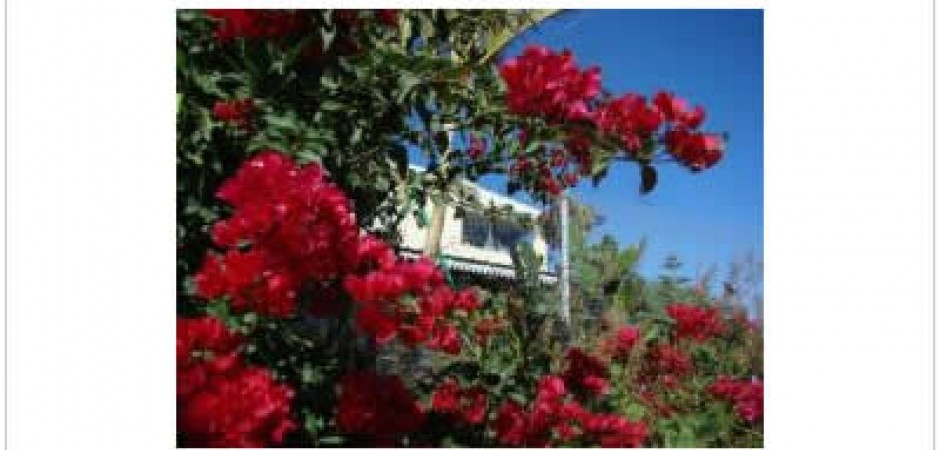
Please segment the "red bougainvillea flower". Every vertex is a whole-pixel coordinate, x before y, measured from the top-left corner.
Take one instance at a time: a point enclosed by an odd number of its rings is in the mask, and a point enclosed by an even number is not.
[[[587,104],[599,94],[601,89],[599,68],[593,67],[583,71],[579,70],[570,51],[566,50],[556,53],[547,48],[539,46],[528,46],[519,57],[509,59],[500,65],[500,73],[508,88],[508,105],[511,112],[518,115],[543,117],[552,122],[577,119],[589,119],[591,115]]]
[[[373,336],[376,342],[380,344],[384,344],[389,342],[394,339],[398,331],[398,324],[394,319],[383,313],[376,307],[371,305],[367,305],[359,308],[356,315],[356,324],[360,330],[368,335]]]
[[[636,374],[635,381],[641,390],[657,390],[667,391],[677,388],[685,377],[691,373],[694,368],[690,356],[675,346],[664,344],[660,344],[649,349],[645,356],[642,366]]]
[[[487,394],[485,389],[479,386],[475,386],[467,388],[461,388],[456,379],[451,378],[447,380],[432,393],[431,400],[431,409],[436,412],[451,415],[461,422],[469,424],[477,424],[483,421],[487,404]]]
[[[456,309],[468,312],[474,311],[480,308],[481,305],[479,297],[477,293],[474,289],[468,288],[456,292],[453,301],[453,307]]]
[[[432,393],[431,400],[431,408],[436,412],[447,414],[455,412],[458,408],[460,400],[460,388],[456,379],[450,378],[443,383]]]
[[[266,369],[245,366],[238,352],[242,339],[229,331],[219,319],[211,317],[177,318],[177,379],[178,427],[187,445],[202,447],[261,447],[282,442],[286,434],[297,427],[290,413],[290,401],[294,394],[289,387],[276,383]]]
[[[632,422],[623,417],[611,414],[591,414],[584,421],[584,427],[585,433],[597,442],[601,447],[610,448],[630,448],[641,447],[647,438],[649,431],[647,425],[642,422]]]
[[[178,428],[186,437],[187,445],[206,447],[263,447],[271,443],[280,444],[287,433],[298,427],[291,417],[290,404],[294,392],[289,387],[276,383],[268,370],[254,367],[244,367],[224,375],[211,377],[202,389],[181,400],[178,418]]]
[[[667,149],[679,162],[694,171],[700,171],[712,167],[720,161],[724,152],[724,143],[719,135],[689,131],[680,128],[667,131],[665,137]]]
[[[386,438],[417,431],[423,424],[425,416],[417,401],[397,376],[383,376],[370,372],[361,372],[344,376],[340,382],[340,393],[338,401],[338,411],[336,419],[337,427],[341,432]]]
[[[255,39],[278,38],[294,34],[302,30],[305,22],[301,12],[280,10],[236,9],[213,9],[205,11],[208,16],[220,20],[214,36],[221,42],[228,42],[238,38]]]
[[[653,101],[655,105],[662,113],[665,119],[666,120],[671,122],[676,120],[687,112],[688,108],[688,104],[685,100],[674,95],[673,93],[665,91],[660,91],[655,94]]]
[[[227,371],[241,363],[239,352],[242,338],[227,329],[222,321],[214,317],[205,316],[197,318],[177,318],[177,396],[182,399],[203,388],[211,374]]]
[[[663,115],[665,120],[674,124],[677,128],[681,128],[691,130],[698,128],[704,120],[705,116],[705,109],[700,105],[691,110],[684,99],[677,97],[674,93],[663,91],[658,91],[654,97],[653,103]]]
[[[398,19],[398,11],[394,9],[384,9],[376,11],[376,15],[379,20],[379,22],[389,27],[397,28],[399,24]]]
[[[646,425],[639,422],[632,422],[616,415],[591,413],[575,401],[566,400],[567,390],[563,378],[553,375],[547,375],[540,379],[536,397],[528,410],[514,401],[509,401],[500,406],[494,426],[494,430],[498,441],[504,445],[532,447],[569,445],[573,442],[579,442],[583,446],[622,447],[637,447],[642,445],[648,434]]]
[[[693,339],[700,342],[707,340],[720,335],[726,330],[720,318],[720,312],[717,308],[675,303],[671,304],[666,307],[666,312],[676,323],[676,337],[679,339]]]
[[[604,362],[595,356],[589,355],[582,350],[575,347],[568,350],[566,354],[567,365],[563,375],[566,385],[583,389],[595,395],[605,395],[609,392],[608,373],[608,367]]]
[[[551,400],[553,401],[562,398],[567,392],[564,380],[560,377],[555,375],[546,375],[539,380],[537,393],[537,397],[546,400]]]
[[[240,251],[232,249],[223,255],[208,255],[195,279],[197,294],[208,300],[224,294],[229,295],[229,301],[235,311],[251,310],[261,314],[285,318],[294,312],[296,300],[295,283],[290,274],[268,266],[265,262],[265,254],[257,250]]]
[[[215,244],[228,250],[221,256],[210,251],[195,278],[197,296],[209,300],[226,295],[235,311],[249,310],[276,317],[287,317],[295,313],[299,287],[307,281],[329,281],[356,268],[359,263],[357,248],[360,241],[359,232],[349,201],[341,190],[327,181],[319,165],[298,166],[288,157],[276,151],[264,151],[244,163],[234,176],[224,182],[217,193],[218,197],[233,207],[231,216],[212,225],[212,237]]]
[[[376,270],[363,275],[351,274],[345,277],[343,284],[345,289],[360,306],[357,318],[360,330],[375,337],[377,342],[386,343],[400,334],[406,344],[413,346],[424,342],[430,348],[456,354],[461,350],[458,330],[448,321],[451,314],[459,310],[472,312],[481,305],[474,290],[453,291],[447,284],[441,271],[427,258],[411,262],[405,261],[387,262]],[[405,297],[415,298],[416,302],[402,302]]]
[[[253,99],[248,98],[239,100],[217,101],[213,107],[213,116],[217,119],[223,122],[229,123],[241,129],[249,129],[251,124],[251,117],[254,107]]]
[[[635,94],[629,93],[599,106],[595,115],[595,124],[603,132],[620,138],[626,150],[632,154],[636,153],[646,141],[650,139],[659,128],[663,121],[663,114],[653,106],[648,104],[645,97]]]
[[[440,350],[453,355],[457,355],[460,351],[460,336],[456,327],[452,324],[445,324],[434,329],[432,333],[431,338],[427,343],[428,348]]]
[[[514,401],[510,400],[499,407],[494,427],[497,438],[503,445],[519,447],[524,445],[527,433],[526,426],[526,411],[521,405]]]
[[[640,331],[638,327],[627,325],[621,327],[611,336],[602,342],[602,350],[605,355],[609,355],[613,360],[620,361],[626,360],[629,356],[631,351],[639,340],[640,336]]]
[[[563,378],[553,375],[546,375],[540,379],[536,396],[528,410],[512,400],[505,403],[498,409],[494,430],[499,441],[504,445],[532,447],[549,445],[552,441],[552,429],[556,430],[569,438],[573,437],[579,415],[583,410],[580,406],[572,402],[565,403],[564,397],[567,392]]]
[[[475,386],[470,388],[464,389],[461,393],[462,403],[460,419],[465,423],[474,424],[478,424],[483,422],[487,405],[487,392],[482,386]]]
[[[733,403],[735,413],[744,420],[750,422],[755,422],[761,419],[763,415],[763,382],[760,380],[736,380],[721,374],[709,388],[709,392],[716,397]]]
[[[360,24],[359,11],[351,9],[340,9],[333,11],[333,20],[341,26],[345,28],[352,28],[356,27]]]
[[[571,161],[577,164],[581,175],[588,175],[591,173],[594,156],[591,152],[591,140],[588,135],[580,131],[569,131],[567,135],[565,144],[566,152],[569,156]]]
[[[562,186],[556,178],[549,176],[543,179],[541,183],[545,192],[552,196],[557,196],[561,195],[562,191]]]
[[[653,354],[655,358],[655,362],[660,373],[669,373],[681,375],[689,373],[692,369],[692,365],[691,358],[685,353],[679,349],[670,345],[663,344],[654,348]]]
[[[460,351],[459,332],[448,320],[457,311],[471,312],[481,307],[475,290],[455,291],[447,286],[443,273],[428,259],[413,261],[399,260],[390,246],[376,238],[360,233],[350,201],[340,189],[327,181],[324,170],[316,164],[298,166],[289,157],[274,151],[265,151],[248,160],[217,192],[218,197],[233,207],[231,216],[212,225],[212,236],[215,244],[228,250],[223,254],[209,252],[195,277],[196,295],[208,300],[226,296],[235,311],[252,311],[275,317],[288,317],[296,313],[301,289],[307,286],[341,286],[357,304],[356,327],[380,343],[387,343],[400,334],[409,346],[424,342],[431,348],[455,354]],[[342,311],[343,305],[334,291],[325,288],[311,294],[309,311],[319,314]]]
[[[207,356],[223,356],[237,351],[242,342],[242,338],[231,332],[220,319],[210,316],[204,316],[195,318],[177,318],[177,365],[185,364],[193,359],[195,352],[211,353]]]

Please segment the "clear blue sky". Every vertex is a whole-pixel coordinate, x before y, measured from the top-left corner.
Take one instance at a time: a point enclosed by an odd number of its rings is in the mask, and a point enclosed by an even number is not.
[[[650,95],[660,88],[674,91],[694,104],[703,103],[708,113],[704,129],[730,133],[725,159],[712,169],[695,175],[675,165],[660,166],[659,184],[653,193],[642,197],[638,192],[639,178],[635,164],[617,163],[598,189],[585,182],[571,192],[582,202],[594,206],[607,220],[593,233],[594,241],[607,232],[623,243],[634,243],[644,236],[648,239],[647,252],[640,269],[644,275],[655,276],[666,256],[674,252],[685,264],[684,274],[691,276],[715,262],[723,275],[730,260],[749,251],[763,255],[763,18],[761,10],[572,10],[548,21],[515,41],[505,52],[508,57],[519,53],[528,44],[541,44],[557,50],[571,48],[580,66],[599,65],[605,88],[615,94],[630,91]],[[490,176],[481,183],[502,192],[506,180]]]

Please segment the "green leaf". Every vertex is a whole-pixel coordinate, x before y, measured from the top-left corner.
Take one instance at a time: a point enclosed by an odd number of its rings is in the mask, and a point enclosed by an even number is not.
[[[296,157],[299,163],[306,164],[311,162],[315,162],[320,163],[321,159],[320,155],[316,152],[309,149],[303,149],[295,154]]]
[[[609,164],[601,162],[599,162],[594,165],[591,176],[591,179],[593,187],[598,187],[601,181],[605,178],[608,173],[609,169]]]
[[[422,207],[415,211],[415,217],[418,228],[424,228],[428,225],[428,221],[429,221],[426,209]]]
[[[400,74],[399,85],[399,93],[396,100],[400,103],[405,103],[412,92],[421,82],[421,78],[405,71]]]
[[[676,438],[674,443],[676,447],[687,448],[696,447],[696,442],[694,433],[691,426],[683,424]]]
[[[303,367],[301,371],[301,378],[303,383],[313,383],[315,380],[315,374],[313,369],[309,363],[304,363]]]
[[[655,324],[651,324],[648,328],[646,332],[643,337],[643,342],[650,342],[658,339],[661,333],[661,328]]]
[[[304,427],[307,432],[313,435],[316,435],[322,427],[323,423],[322,419],[315,414],[308,411],[304,411]]]
[[[635,421],[641,419],[646,411],[646,407],[636,403],[632,403],[625,408],[625,413],[629,419]]]
[[[319,443],[322,445],[341,445],[344,441],[344,436],[324,436],[319,439]]]
[[[643,165],[641,168],[641,180],[640,193],[645,195],[652,191],[655,187],[658,181],[658,177],[656,169],[652,166],[647,165]]]
[[[346,107],[343,104],[333,100],[325,100],[319,104],[320,109],[327,111],[337,111],[342,110]]]

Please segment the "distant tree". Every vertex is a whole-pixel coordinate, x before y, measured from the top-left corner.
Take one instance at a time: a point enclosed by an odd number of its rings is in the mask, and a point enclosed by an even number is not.
[[[724,291],[721,298],[722,303],[732,307],[747,309],[751,314],[753,319],[760,323],[762,322],[763,308],[763,259],[752,250],[734,259],[731,263],[724,281]]]

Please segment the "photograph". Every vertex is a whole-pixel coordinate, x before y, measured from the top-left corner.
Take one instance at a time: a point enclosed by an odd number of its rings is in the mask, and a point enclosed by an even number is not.
[[[764,9],[205,9],[176,9],[175,14],[176,232],[176,445],[181,448],[446,447],[764,448],[764,326],[776,317],[764,317]]]

